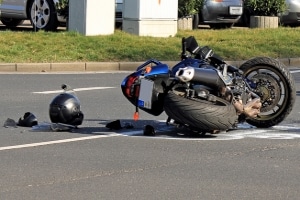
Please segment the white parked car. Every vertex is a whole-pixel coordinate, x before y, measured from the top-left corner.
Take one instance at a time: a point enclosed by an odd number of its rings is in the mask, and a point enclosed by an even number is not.
[[[35,29],[54,30],[58,27],[59,24],[67,20],[62,16],[58,16],[56,11],[55,4],[59,0],[2,0],[2,2],[0,5],[0,19],[3,24],[10,27],[14,27],[22,24],[24,20],[30,20],[32,24]]]
[[[24,20],[30,20],[33,28],[37,30],[41,29],[49,31],[55,30],[61,24],[65,24],[66,20],[65,16],[60,16],[56,11],[56,4],[59,0],[0,0],[0,19],[3,24],[9,27],[15,27],[23,23]],[[122,6],[123,0],[116,0],[116,20],[117,24],[122,22]]]

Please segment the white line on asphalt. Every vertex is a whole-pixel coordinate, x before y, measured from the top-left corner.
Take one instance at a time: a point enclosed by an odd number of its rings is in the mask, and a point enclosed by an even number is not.
[[[89,87],[85,88],[76,88],[72,90],[76,92],[78,91],[82,91],[95,90],[110,89],[115,88],[117,87]],[[50,94],[57,93],[61,93],[64,91],[62,90],[53,90],[51,91],[47,91],[37,92],[33,92],[31,93],[40,94]]]
[[[295,71],[291,70],[290,73],[299,73],[300,71],[300,70],[293,70]]]
[[[174,136],[169,136],[164,134],[164,131],[172,131],[168,128],[164,130],[159,130],[157,137],[145,137],[143,134],[143,130],[133,131],[127,131],[120,133],[113,133],[102,135],[89,136],[85,137],[73,138],[43,142],[26,144],[10,146],[0,147],[0,151],[33,147],[43,146],[55,144],[67,143],[88,140],[111,137],[120,136],[131,136],[139,138],[160,139],[174,140],[189,141],[221,141],[242,139],[246,138],[267,139],[278,139],[285,140],[296,139],[300,139],[300,127],[291,125],[283,125],[279,126],[275,126],[269,129],[258,129],[254,128],[246,129],[241,128],[227,133],[222,133],[212,137],[202,137],[198,138],[179,136],[174,133]],[[101,132],[93,132],[93,134],[101,134]]]
[[[0,147],[0,151],[15,149],[18,149],[32,147],[42,146],[54,144],[66,143],[80,141],[96,139],[101,138],[117,136],[120,136],[120,134],[110,134],[108,135],[100,135],[84,137],[74,138],[59,140],[45,142],[35,143],[25,144],[12,146]]]

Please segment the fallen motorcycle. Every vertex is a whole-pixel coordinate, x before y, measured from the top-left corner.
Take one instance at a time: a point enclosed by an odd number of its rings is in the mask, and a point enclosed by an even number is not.
[[[153,59],[147,61],[136,69],[136,71],[126,77],[121,84],[121,88],[124,95],[136,108],[134,118],[137,119],[139,109],[155,116],[160,115],[164,110],[168,117],[167,123],[171,121],[180,126],[186,127],[201,134],[210,133],[216,133],[223,130],[233,129],[240,123],[245,122],[260,128],[267,128],[278,124],[284,120],[292,110],[296,97],[296,92],[294,80],[286,66],[277,60],[269,57],[256,57],[249,60],[242,64],[239,68],[228,64],[211,49],[207,46],[200,47],[194,37],[192,36],[186,38],[182,38],[182,44],[181,61],[172,68],[165,64],[157,60]]]

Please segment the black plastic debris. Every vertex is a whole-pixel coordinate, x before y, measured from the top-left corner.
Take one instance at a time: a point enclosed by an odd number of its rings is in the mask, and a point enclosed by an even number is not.
[[[71,132],[75,129],[77,129],[77,127],[76,126],[68,125],[69,124],[56,123],[42,122],[32,127],[32,131],[36,131],[41,132],[39,131],[48,132]]]
[[[3,126],[6,128],[13,127],[13,128],[17,128],[17,123],[15,122],[16,121],[10,118],[6,118],[8,119],[5,121]]]
[[[61,87],[64,91],[73,91],[73,89],[71,88],[72,87],[66,84],[62,84]]]
[[[60,132],[61,131],[71,131],[78,128],[78,127],[66,124],[58,123],[52,123],[50,127],[52,131]]]
[[[18,124],[17,124],[18,126],[27,127],[31,127],[39,124],[38,123],[36,116],[32,113],[30,112],[26,112],[23,117],[19,118]]]
[[[156,134],[154,127],[150,125],[146,125],[144,128],[144,130],[143,134],[146,136],[155,136]]]
[[[120,120],[116,120],[114,121],[113,121],[107,124],[106,127],[107,128],[111,129],[112,130],[118,130],[122,129],[121,123]]]
[[[132,123],[128,122],[124,123],[123,129],[124,128],[129,129],[133,129],[134,127]]]

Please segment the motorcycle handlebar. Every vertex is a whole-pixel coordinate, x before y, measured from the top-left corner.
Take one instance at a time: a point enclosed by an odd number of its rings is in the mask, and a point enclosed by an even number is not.
[[[181,58],[182,60],[187,58],[186,51],[186,40],[183,36],[182,41],[182,49]]]
[[[186,40],[183,36],[182,41],[182,54],[186,54]]]

